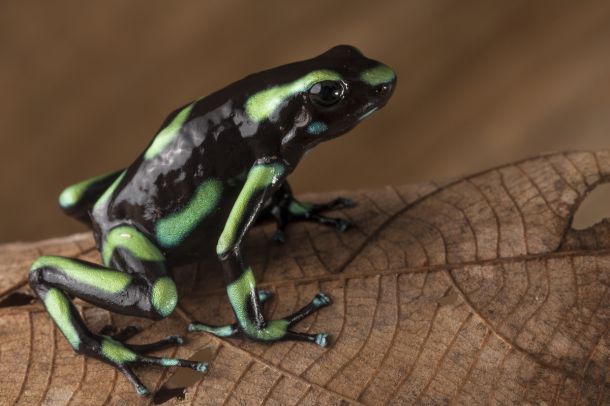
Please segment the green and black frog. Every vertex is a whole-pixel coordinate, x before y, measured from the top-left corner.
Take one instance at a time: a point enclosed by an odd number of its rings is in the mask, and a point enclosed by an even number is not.
[[[71,185],[60,194],[59,203],[66,213],[91,225],[104,265],[67,257],[43,256],[36,260],[29,273],[30,285],[44,304],[51,317],[76,352],[97,358],[119,369],[142,396],[149,392],[130,368],[135,365],[178,366],[206,372],[207,363],[179,359],[145,356],[148,352],[184,342],[180,336],[172,336],[151,344],[130,344],[123,342],[137,330],[129,327],[115,336],[91,332],[70,300],[75,297],[116,313],[157,319],[169,316],[177,305],[178,295],[171,271],[173,264],[201,258],[212,258],[220,263],[236,322],[221,327],[193,321],[188,327],[189,332],[205,332],[224,337],[240,335],[259,341],[296,340],[312,342],[324,347],[328,342],[327,333],[305,334],[291,330],[293,325],[331,302],[327,295],[319,293],[303,308],[281,319],[266,321],[260,304],[270,297],[270,292],[257,290],[253,272],[242,256],[242,243],[249,230],[261,217],[273,218],[277,223],[276,240],[283,241],[285,225],[293,221],[315,221],[345,230],[349,225],[347,221],[322,215],[322,211],[351,205],[351,200],[340,198],[326,204],[303,203],[294,198],[286,180],[306,152],[318,144],[347,132],[372,113],[384,106],[391,96],[396,84],[396,74],[388,66],[368,58],[354,47],[341,45],[311,59],[293,63],[250,75],[218,91],[180,107],[170,114],[144,152],[127,168]]]

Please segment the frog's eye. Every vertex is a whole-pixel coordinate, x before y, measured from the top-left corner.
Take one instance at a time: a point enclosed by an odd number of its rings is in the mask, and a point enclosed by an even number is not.
[[[342,82],[338,81],[332,81],[322,81],[315,84],[309,89],[309,97],[314,104],[324,107],[328,107],[336,104],[342,100],[345,92],[345,88]]]

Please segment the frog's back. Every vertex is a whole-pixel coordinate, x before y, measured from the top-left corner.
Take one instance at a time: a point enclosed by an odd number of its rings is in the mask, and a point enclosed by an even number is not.
[[[135,162],[122,173],[100,198],[92,210],[93,223],[98,239],[112,228],[120,224],[130,223],[144,233],[170,256],[205,251],[206,246],[213,248],[230,208],[243,184],[247,171],[255,159],[251,142],[244,134],[243,111],[234,107],[232,99],[221,104],[217,94],[183,106],[168,116],[162,128],[145,151]]]
[[[214,248],[249,171],[257,159],[281,159],[286,166],[285,177],[295,167],[304,152],[324,140],[333,138],[351,129],[362,119],[383,105],[385,99],[375,86],[386,89],[394,74],[390,69],[366,58],[352,47],[337,47],[315,58],[278,67],[251,75],[203,98],[183,106],[170,114],[153,140],[136,161],[119,176],[98,201],[91,212],[98,242],[112,228],[121,224],[129,224],[144,233],[170,256],[190,254],[194,250],[206,255]],[[336,109],[317,106],[307,95],[317,84],[314,97],[324,106],[326,99],[345,87],[343,80],[351,81],[352,89],[349,98]],[[326,83],[334,83],[335,87],[322,87]]]

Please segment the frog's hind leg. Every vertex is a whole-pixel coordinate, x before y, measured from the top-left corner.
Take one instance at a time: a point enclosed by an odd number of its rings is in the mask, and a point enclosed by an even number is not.
[[[149,392],[131,370],[132,366],[147,365],[188,367],[204,373],[208,364],[178,359],[152,357],[143,355],[147,352],[182,343],[182,337],[171,336],[152,344],[127,344],[107,335],[94,333],[87,327],[69,297],[77,297],[105,309],[124,314],[157,319],[169,316],[177,304],[177,294],[174,282],[167,272],[162,254],[143,234],[128,225],[113,228],[105,237],[102,252],[105,266],[70,258],[55,256],[42,256],[33,264],[29,275],[30,285],[42,301],[57,326],[76,352],[97,358],[119,369],[133,383],[140,396]]]
[[[272,238],[276,241],[281,242],[285,242],[285,228],[289,223],[297,221],[311,221],[333,227],[342,232],[348,229],[353,224],[345,219],[325,216],[319,213],[329,210],[354,207],[354,203],[351,199],[340,197],[323,204],[300,202],[294,198],[292,191],[286,180],[279,189],[274,194],[270,202],[265,207],[261,215],[262,218],[273,218],[277,225],[277,230]]]
[[[115,181],[125,170],[119,170],[114,172],[91,178],[72,185],[63,190],[59,197],[59,202],[61,207],[66,214],[86,224],[91,224],[88,213],[98,199],[108,187],[110,187]]]

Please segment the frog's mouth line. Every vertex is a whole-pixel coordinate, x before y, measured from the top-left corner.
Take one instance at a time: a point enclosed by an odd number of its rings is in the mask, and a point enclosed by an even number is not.
[[[375,107],[374,107],[360,116],[358,119],[358,121],[361,121],[370,115],[375,112],[379,109],[376,105]]]

